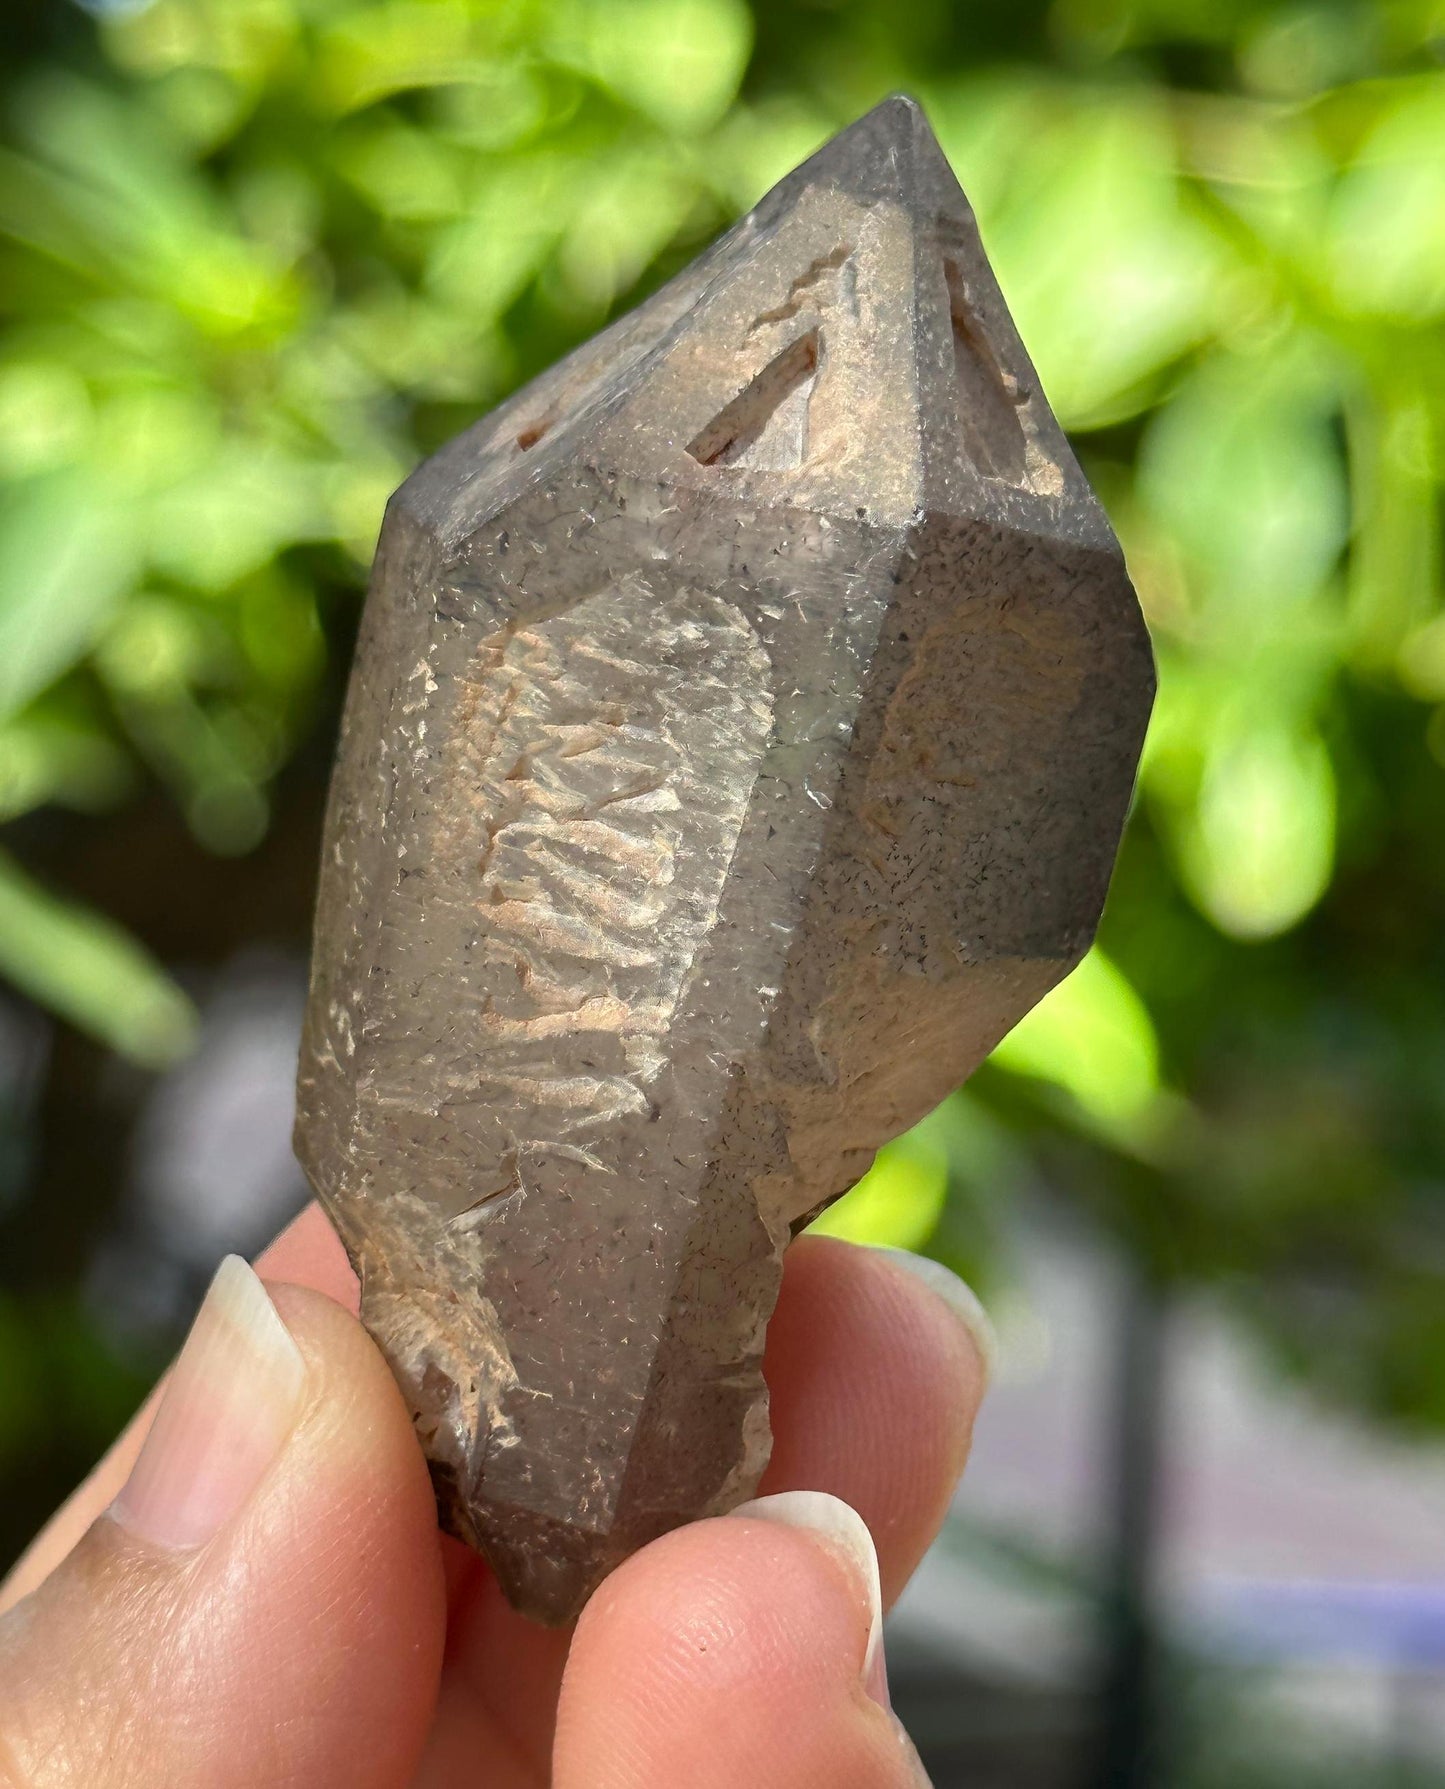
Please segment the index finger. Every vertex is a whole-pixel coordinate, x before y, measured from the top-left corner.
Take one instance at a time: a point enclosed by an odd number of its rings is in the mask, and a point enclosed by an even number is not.
[[[165,1380],[160,1382],[88,1477],[76,1489],[31,1543],[0,1587],[0,1614],[38,1586],[114,1499],[126,1481],[148,1431]],[[282,1280],[324,1293],[355,1315],[359,1304],[359,1287],[342,1244],[318,1205],[311,1202],[259,1257],[255,1265],[264,1279]]]
[[[966,1458],[974,1417],[986,1382],[986,1347],[950,1303],[900,1267],[897,1257],[831,1239],[804,1237],[788,1251],[781,1299],[769,1332],[766,1367],[776,1443],[762,1489],[822,1489],[841,1497],[865,1517],[878,1548],[885,1600],[895,1598],[935,1534]],[[154,1392],[101,1462],[40,1533],[0,1589],[0,1612],[36,1587],[113,1499],[124,1483],[147,1431],[156,1399]],[[343,1246],[319,1206],[312,1203],[257,1259],[260,1274],[320,1291],[355,1314],[360,1291]]]

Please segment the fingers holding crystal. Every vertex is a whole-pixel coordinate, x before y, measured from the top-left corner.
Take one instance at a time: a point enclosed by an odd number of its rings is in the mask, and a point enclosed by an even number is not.
[[[838,1496],[864,1516],[878,1549],[885,1604],[895,1599],[937,1532],[967,1458],[975,1417],[984,1391],[992,1345],[986,1319],[969,1289],[935,1264],[820,1237],[802,1239],[789,1251],[782,1295],[770,1329],[766,1368],[771,1397],[775,1449],[761,1488],[766,1492],[816,1488]]]
[[[396,1789],[415,1780],[441,1665],[443,1600],[430,1488],[406,1413],[385,1365],[356,1323],[326,1299],[288,1287],[271,1296],[252,1270],[234,1256],[222,1265],[110,1506],[22,1603],[0,1621],[0,1752],[19,1780],[106,1789],[124,1783],[203,1783],[214,1789],[291,1779],[323,1789]],[[93,1479],[75,1509],[110,1489]]]
[[[985,1334],[965,1288],[947,1276],[948,1298],[890,1256],[828,1239],[808,1238],[789,1249],[779,1312],[770,1331],[766,1369],[772,1392],[776,1441],[767,1491],[819,1493],[818,1505],[849,1510],[842,1520],[876,1540],[883,1603],[892,1602],[936,1530],[963,1463],[985,1375]],[[506,1606],[491,1574],[479,1567],[454,1598],[438,1734],[426,1784],[467,1781],[461,1763],[504,1734],[508,1755],[535,1762],[546,1757],[562,1666],[561,1635],[544,1633]],[[579,1661],[569,1680],[568,1718],[583,1724],[594,1678],[587,1648],[612,1629],[605,1585],[578,1631]],[[740,1703],[733,1712],[736,1723],[754,1718]],[[762,1500],[775,1514],[788,1498]],[[655,1643],[634,1627],[634,1645]],[[735,1782],[753,1782],[734,1761]],[[704,1523],[703,1536],[719,1531],[719,1523]],[[960,1304],[971,1312],[967,1323],[957,1315]],[[683,1545],[678,1535],[658,1546]]]
[[[324,1294],[354,1315],[359,1311],[360,1293],[358,1281],[339,1236],[319,1205],[311,1201],[257,1259],[257,1269],[267,1280],[304,1286]]]
[[[579,1624],[561,1696],[554,1763],[554,1789],[662,1789],[685,1781],[693,1789],[773,1789],[914,1789],[926,1781],[912,1746],[889,1710],[881,1647],[878,1566],[866,1526],[848,1506],[822,1492],[798,1492],[761,1499],[724,1518],[697,1523],[666,1536],[630,1559],[595,1594]]]
[[[863,1514],[878,1546],[885,1602],[893,1602],[934,1536],[967,1457],[973,1424],[988,1378],[995,1345],[987,1317],[970,1289],[937,1263],[899,1251],[863,1248],[831,1238],[808,1236],[792,1247],[786,1256],[782,1294],[769,1332],[766,1363],[774,1436],[773,1456],[762,1487],[765,1492],[806,1489],[829,1491]],[[259,1262],[266,1275],[316,1287],[354,1312],[357,1302],[356,1283],[340,1243],[318,1207],[312,1205],[280,1236]]]
[[[913,1747],[889,1711],[880,1619],[937,1532],[967,1455],[994,1348],[988,1321],[970,1291],[936,1264],[814,1237],[791,1249],[766,1355],[776,1445],[761,1498],[720,1521],[697,1523],[645,1548],[603,1585],[583,1615],[563,1685],[555,1755],[557,1788],[640,1789],[687,1779],[702,1789],[740,1782],[793,1789],[915,1789],[927,1781]]]
[[[808,1783],[818,1756],[839,1767],[828,1782],[909,1783],[912,1761],[890,1724],[854,1707],[859,1669],[877,1691],[878,1666],[867,1659],[872,1622],[867,1571],[844,1572],[842,1601],[827,1589],[830,1560],[847,1559],[847,1535],[869,1531],[876,1550],[884,1606],[896,1595],[936,1530],[963,1462],[986,1374],[987,1338],[974,1303],[958,1282],[920,1274],[886,1253],[808,1237],[789,1251],[779,1312],[770,1331],[767,1362],[777,1443],[765,1491],[822,1493],[800,1507],[844,1512],[825,1534],[753,1535],[762,1521],[785,1530],[790,1498],[767,1498],[735,1521],[702,1523],[644,1551],[650,1575],[658,1548],[716,1547],[719,1532],[727,1542],[721,1558],[743,1562],[708,1581],[714,1613],[730,1609],[740,1623],[760,1622],[739,1655],[756,1672],[765,1732],[778,1696],[812,1694],[819,1725],[795,1736],[808,1755],[784,1752],[803,1774],[747,1777],[733,1754],[721,1753],[737,1781]],[[536,1770],[548,1754],[566,1634],[538,1630],[504,1605],[492,1574],[477,1563],[454,1574],[440,1719],[420,1782],[450,1785],[466,1779],[476,1757],[498,1747]],[[311,1206],[261,1259],[266,1277],[308,1284],[354,1311],[357,1287],[340,1244],[319,1210]],[[148,1410],[40,1540],[14,1583],[17,1594],[38,1584],[121,1487],[149,1426]],[[822,1567],[803,1564],[788,1618],[748,1613],[752,1563],[794,1557],[799,1546],[823,1549]],[[580,1631],[559,1758],[586,1728],[589,1685],[599,1682],[587,1649],[614,1630],[614,1603],[600,1599]],[[789,1622],[807,1623],[842,1607],[822,1684],[788,1663]],[[638,1579],[636,1561],[619,1576],[630,1609],[639,1584],[667,1594],[645,1623],[629,1620],[633,1644],[650,1646],[670,1632],[667,1596],[683,1594],[669,1573]],[[646,1707],[636,1711],[640,1746],[669,1742]],[[706,1712],[707,1682],[689,1679],[673,1687],[680,1698],[692,1687]],[[666,1661],[648,1696],[667,1695]],[[739,1702],[733,1721],[744,1726],[754,1719]],[[692,1559],[692,1552],[667,1551],[661,1561]]]

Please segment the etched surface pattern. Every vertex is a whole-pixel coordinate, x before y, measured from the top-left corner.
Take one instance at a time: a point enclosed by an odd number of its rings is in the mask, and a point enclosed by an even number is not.
[[[712,923],[768,735],[771,713],[768,658],[744,616],[715,597],[684,591],[664,600],[632,579],[546,621],[489,643],[467,726],[483,739],[479,801],[485,817],[477,894],[485,928],[481,966],[483,1054],[474,1096],[515,1115],[518,1152],[559,1146],[585,1151],[588,1134],[621,1115],[649,1111],[648,1087],[666,1063],[664,1040],[695,951]]]

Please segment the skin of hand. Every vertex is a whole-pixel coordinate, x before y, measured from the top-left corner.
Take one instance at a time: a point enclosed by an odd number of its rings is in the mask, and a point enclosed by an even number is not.
[[[89,1478],[44,1529],[0,1591],[0,1786],[15,1789],[600,1789],[913,1789],[927,1778],[888,1704],[878,1625],[936,1533],[965,1460],[990,1357],[987,1324],[968,1290],[933,1264],[818,1237],[792,1247],[765,1359],[776,1443],[759,1501],[656,1540],[613,1573],[571,1631],[544,1631],[512,1612],[483,1562],[438,1532],[426,1468],[394,1380],[357,1320],[357,1286],[335,1234],[312,1206],[260,1258],[257,1274],[235,1257],[225,1263],[168,1378]]]

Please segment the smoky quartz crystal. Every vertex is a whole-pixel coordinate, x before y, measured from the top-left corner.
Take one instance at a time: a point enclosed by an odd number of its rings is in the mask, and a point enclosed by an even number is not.
[[[898,97],[838,136],[669,284],[424,463],[390,502],[376,558],[329,809],[299,1090],[298,1151],[360,1274],[363,1318],[394,1369],[429,1457],[445,1526],[484,1552],[516,1606],[551,1623],[570,1619],[611,1567],[657,1534],[751,1495],[770,1450],[762,1349],[788,1239],[867,1170],[876,1148],[932,1108],[1083,954],[1100,914],[1152,697],[1151,651],[1115,538],[1048,407],[985,261],[972,214],[918,106]]]

